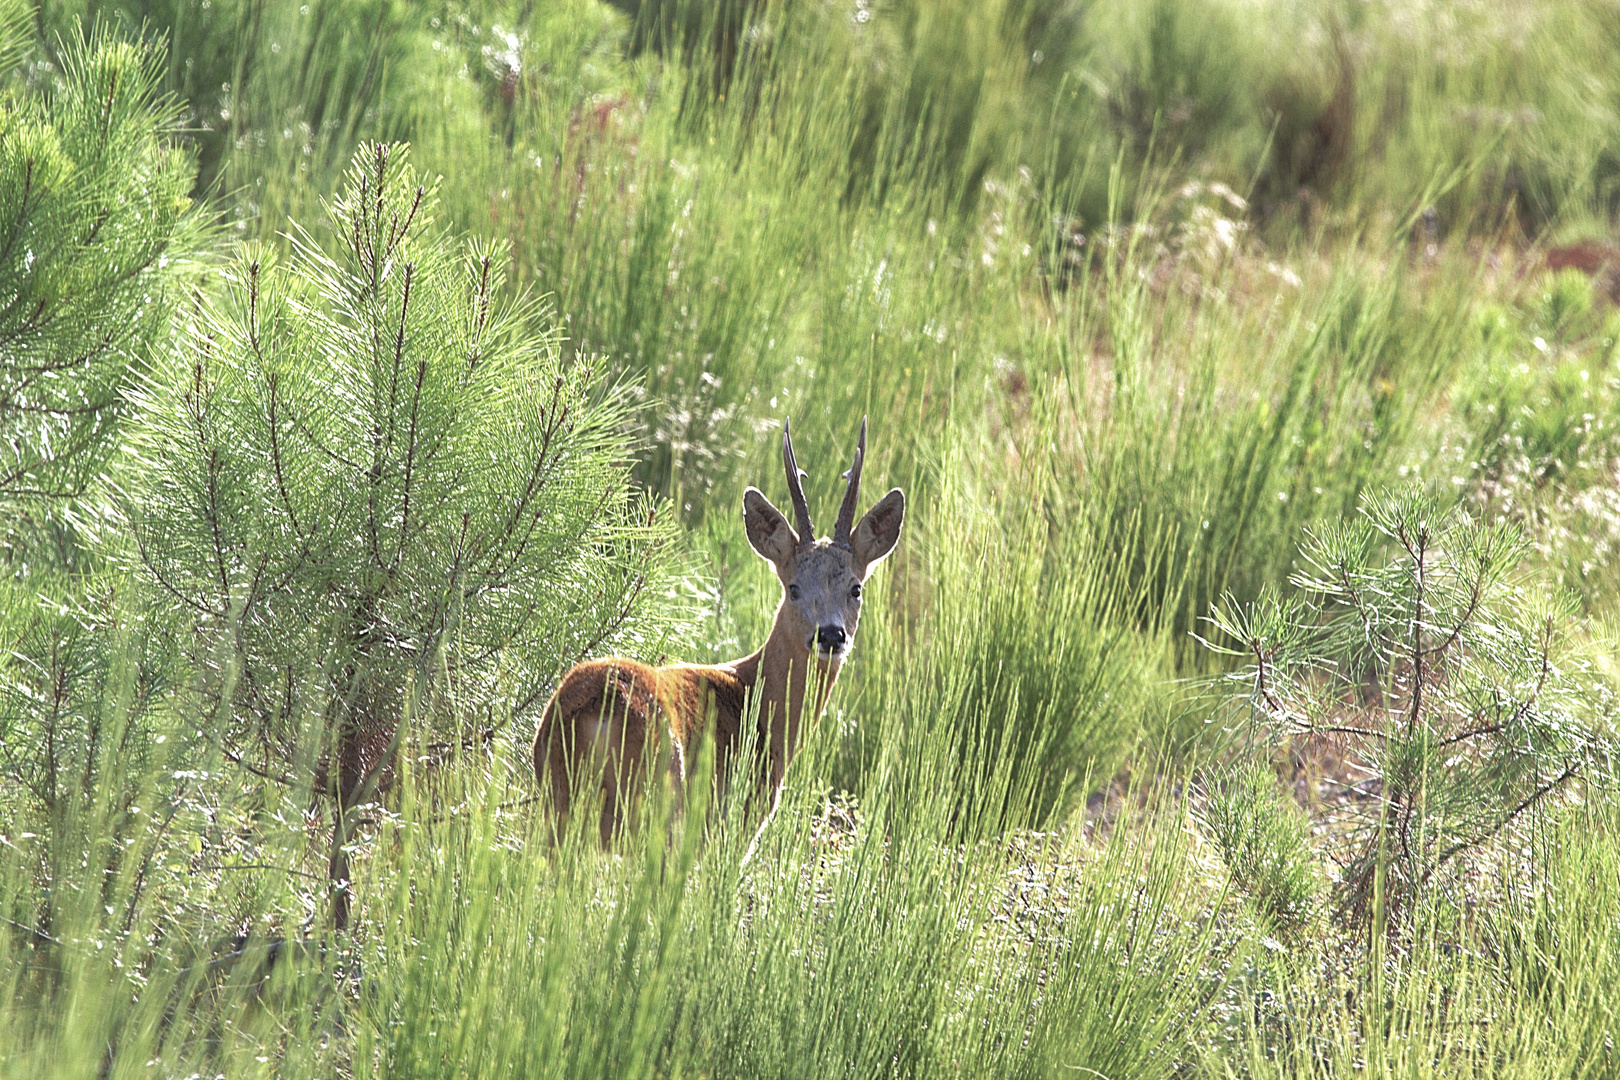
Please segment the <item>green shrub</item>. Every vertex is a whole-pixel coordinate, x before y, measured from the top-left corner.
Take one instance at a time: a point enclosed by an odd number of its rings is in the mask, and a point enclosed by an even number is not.
[[[1356,853],[1342,876],[1339,903],[1352,918],[1402,925],[1425,890],[1445,883],[1456,862],[1533,815],[1553,796],[1579,781],[1605,789],[1616,746],[1611,697],[1572,640],[1570,597],[1519,573],[1527,549],[1521,533],[1509,524],[1483,525],[1416,492],[1378,494],[1364,499],[1358,518],[1317,527],[1303,544],[1295,597],[1271,591],[1252,605],[1223,604],[1210,620],[1230,653],[1248,661],[1228,682],[1246,700],[1248,729],[1274,735],[1333,734],[1355,738],[1379,781],[1379,793],[1361,812]]]
[[[1275,928],[1282,931],[1299,931],[1313,918],[1323,885],[1306,817],[1279,790],[1276,772],[1262,763],[1253,763],[1234,769],[1232,775],[1217,780],[1199,812],[1203,824],[1213,838],[1234,884]]]
[[[269,776],[309,777],[347,813],[390,784],[402,744],[412,757],[440,759],[502,739],[522,740],[559,674],[574,660],[616,650],[656,656],[668,624],[648,599],[661,594],[671,554],[665,523],[628,491],[620,432],[629,414],[623,385],[603,384],[586,364],[565,364],[534,306],[501,299],[502,251],[451,237],[435,222],[435,199],[397,148],[378,144],[357,154],[345,191],[332,205],[330,251],[303,232],[287,266],[261,251],[245,251],[228,274],[220,299],[192,311],[181,347],[158,360],[134,398],[141,420],[132,431],[122,499],[141,573],[174,610],[223,741],[247,765]],[[339,825],[332,853],[339,860],[348,825]]]
[[[1478,351],[1454,389],[1446,442],[1434,463],[1441,475],[1470,496],[1484,514],[1518,523],[1567,587],[1577,591],[1585,610],[1599,615],[1610,611],[1620,568],[1620,505],[1614,496],[1614,467],[1620,456],[1620,404],[1612,355],[1614,322],[1592,306],[1592,284],[1578,271],[1545,276],[1520,305],[1490,304],[1477,318]]]
[[[141,761],[150,729],[143,709],[169,676],[162,633],[154,635],[128,578],[103,566],[96,540],[111,530],[94,488],[118,451],[131,382],[168,337],[170,314],[205,238],[189,195],[196,171],[191,155],[178,147],[178,109],[159,93],[161,55],[98,30],[61,43],[60,65],[45,78],[23,59],[28,12],[21,4],[0,4],[0,821],[13,820],[26,829],[60,828],[83,802],[128,796],[102,767],[110,754]],[[62,866],[80,853],[63,848]]]
[[[64,44],[58,77],[33,84],[9,77],[16,20],[0,17],[0,499],[14,511],[20,497],[68,498],[83,493],[116,446],[115,425],[124,408],[131,364],[164,331],[178,291],[181,266],[196,253],[198,223],[189,194],[197,171],[190,155],[177,146],[178,110],[158,93],[161,66],[158,54],[100,32]]]

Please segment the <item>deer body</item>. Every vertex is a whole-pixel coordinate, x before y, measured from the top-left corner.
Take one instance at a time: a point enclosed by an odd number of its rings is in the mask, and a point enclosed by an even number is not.
[[[716,776],[725,777],[750,716],[757,716],[758,782],[774,807],[805,723],[818,719],[852,645],[860,613],[862,585],[873,568],[897,543],[905,509],[901,489],[892,489],[855,525],[853,520],[865,447],[865,421],[834,536],[815,541],[788,430],[784,425],[783,456],[799,530],[756,489],[749,487],[744,494],[744,524],[752,548],[772,565],[785,590],[765,645],[752,654],[724,664],[652,666],[619,657],[576,664],[564,677],[542,714],[532,752],[537,779],[551,788],[554,812],[567,817],[576,785],[593,781],[599,768],[603,800],[600,831],[605,844],[619,826],[623,804],[645,780],[645,770],[662,767],[681,799],[688,765],[701,738],[714,737]]]

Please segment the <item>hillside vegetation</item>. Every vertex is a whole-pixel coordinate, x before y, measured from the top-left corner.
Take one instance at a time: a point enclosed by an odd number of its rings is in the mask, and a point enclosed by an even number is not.
[[[0,0],[0,1077],[1605,1076],[1620,1074],[1620,731],[1620,8],[1610,0],[551,0]],[[869,585],[859,642],[754,854],[746,784],[709,806],[699,779],[681,815],[656,787],[610,851],[585,827],[556,835],[528,761],[536,720],[562,673],[580,658],[721,661],[762,643],[780,588],[747,545],[739,506],[749,483],[785,506],[778,430],[790,416],[811,508],[828,519],[864,415],[869,487],[906,489],[906,533]]]

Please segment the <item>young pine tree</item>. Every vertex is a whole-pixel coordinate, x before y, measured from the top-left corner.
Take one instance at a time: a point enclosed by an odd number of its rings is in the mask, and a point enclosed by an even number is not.
[[[142,569],[183,618],[227,754],[257,773],[312,786],[335,804],[331,865],[336,923],[348,917],[346,855],[358,807],[389,787],[403,746],[415,761],[487,744],[542,706],[557,674],[573,660],[606,649],[654,655],[670,621],[652,599],[671,558],[668,529],[630,490],[624,440],[629,407],[621,387],[604,384],[588,367],[563,363],[555,334],[534,330],[542,314],[533,304],[503,300],[501,251],[451,236],[435,222],[435,193],[418,179],[403,147],[378,144],[360,151],[330,212],[330,245],[298,230],[286,265],[261,250],[244,251],[217,297],[191,314],[182,347],[156,364],[135,397],[139,410],[123,503]]]
[[[115,452],[132,367],[165,339],[184,273],[204,238],[189,196],[196,174],[194,162],[177,144],[177,109],[158,93],[160,55],[101,30],[58,43],[56,63],[22,63],[29,54],[32,6],[24,0],[0,0],[0,815],[23,814],[24,827],[53,833],[73,804],[104,786],[101,764],[110,753],[134,757],[141,711],[162,665],[149,652],[117,573],[107,573],[71,524],[87,511],[73,501],[91,485]],[[130,669],[114,679],[109,673],[127,663]]]
[[[115,447],[114,425],[122,409],[130,362],[168,326],[179,268],[196,243],[197,221],[189,195],[197,171],[192,158],[175,144],[177,109],[158,95],[159,71],[157,54],[100,31],[62,48],[60,70],[38,69],[26,80],[15,70],[24,28],[5,10],[27,8],[0,0],[0,506],[17,507],[30,497],[67,498],[81,493]]]
[[[1431,497],[1408,491],[1365,498],[1358,517],[1325,526],[1307,538],[1292,597],[1271,590],[1252,606],[1219,605],[1210,621],[1247,665],[1227,677],[1247,702],[1244,724],[1257,734],[1285,737],[1325,734],[1344,739],[1374,773],[1373,798],[1359,805],[1358,849],[1340,879],[1341,910],[1359,924],[1380,915],[1393,929],[1425,888],[1440,885],[1459,859],[1513,828],[1551,796],[1573,784],[1610,781],[1616,745],[1612,696],[1570,637],[1576,614],[1569,597],[1522,570],[1527,545],[1515,526],[1480,524],[1458,509],[1442,510]]]

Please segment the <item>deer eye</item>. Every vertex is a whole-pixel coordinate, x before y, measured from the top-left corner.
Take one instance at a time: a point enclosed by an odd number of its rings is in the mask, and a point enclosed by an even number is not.
[[[798,600],[800,596],[800,592],[799,587],[795,584],[790,584],[788,590],[790,599],[794,601]]]
[[[855,584],[851,590],[851,597],[856,600],[860,599],[862,595],[862,588],[860,584]]]

